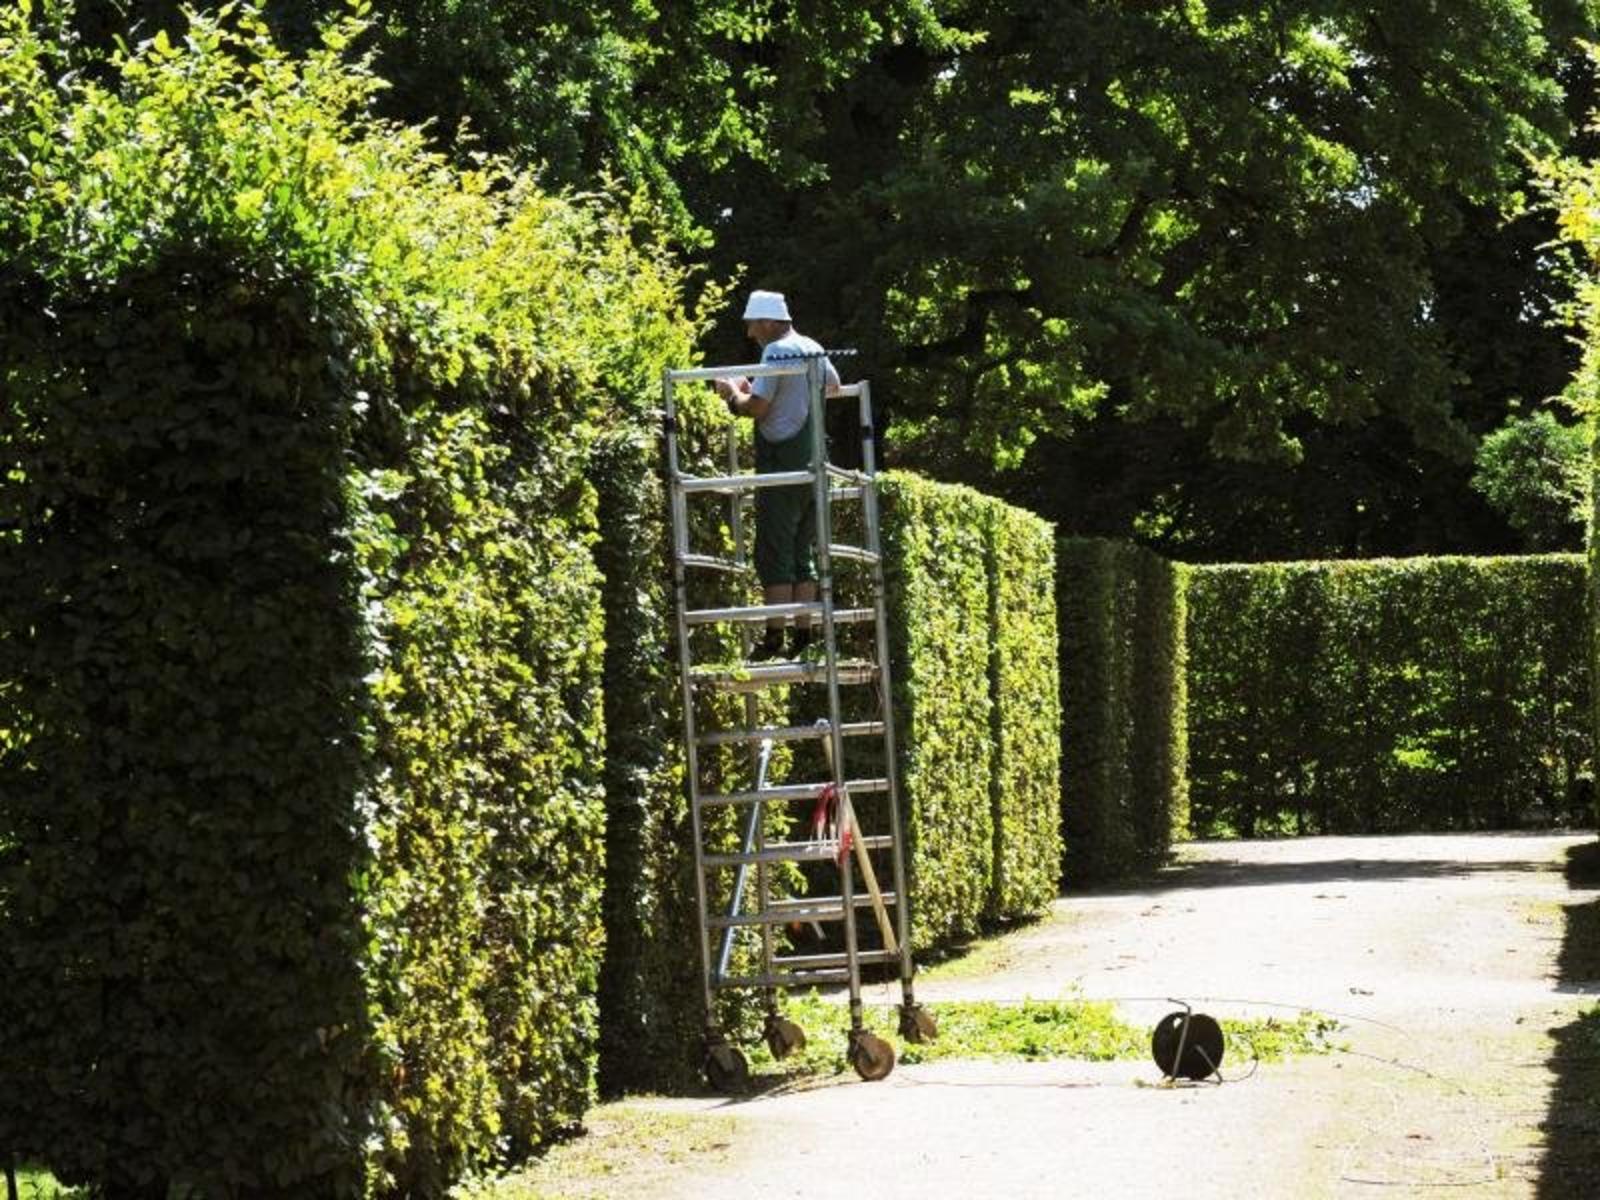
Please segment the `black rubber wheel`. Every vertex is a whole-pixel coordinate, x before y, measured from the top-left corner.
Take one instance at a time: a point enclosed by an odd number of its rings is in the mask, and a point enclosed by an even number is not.
[[[1203,1013],[1187,1014],[1175,1011],[1163,1018],[1152,1033],[1152,1053],[1156,1064],[1167,1077],[1203,1080],[1217,1073],[1223,1060],[1224,1042],[1221,1027],[1215,1019]],[[1183,1044],[1182,1059],[1178,1060],[1180,1040]],[[1183,1034],[1186,1019],[1188,1023],[1187,1037]]]
[[[806,1037],[802,1028],[793,1022],[774,1013],[767,1016],[763,1035],[769,1050],[775,1059],[781,1061],[795,1051],[803,1048],[806,1043]]]
[[[933,1041],[937,1036],[937,1024],[933,1016],[920,1005],[903,1005],[900,1010],[899,1027],[900,1036],[910,1044],[921,1044]]]
[[[749,1079],[748,1063],[740,1050],[725,1043],[718,1043],[710,1047],[706,1054],[704,1065],[705,1076],[712,1089],[723,1094],[736,1094],[744,1091],[748,1085]]]
[[[890,1074],[895,1064],[895,1056],[893,1048],[889,1043],[868,1031],[863,1030],[853,1036],[849,1052],[849,1060],[860,1078],[868,1082],[881,1080]]]

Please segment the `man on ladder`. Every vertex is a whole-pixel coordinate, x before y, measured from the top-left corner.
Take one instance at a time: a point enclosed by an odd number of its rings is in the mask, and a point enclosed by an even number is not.
[[[756,492],[755,566],[766,604],[813,603],[817,598],[815,559],[816,512],[809,486],[767,488]],[[811,408],[805,376],[766,377],[755,379],[716,379],[712,383],[734,413],[754,419],[757,473],[811,469]],[[761,364],[820,355],[827,396],[837,393],[841,377],[818,343],[795,330],[784,296],[776,291],[752,291],[743,315],[748,336],[762,348]],[[786,656],[783,619],[775,618],[751,657],[767,660]],[[798,626],[787,652],[799,656],[810,643],[812,632],[809,620]]]

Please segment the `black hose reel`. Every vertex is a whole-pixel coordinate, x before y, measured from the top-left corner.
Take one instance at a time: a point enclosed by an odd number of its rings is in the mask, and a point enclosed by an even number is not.
[[[1215,1077],[1221,1082],[1220,1069],[1224,1054],[1224,1037],[1219,1023],[1207,1014],[1194,1012],[1185,1001],[1171,1000],[1183,1006],[1183,1011],[1170,1013],[1157,1024],[1152,1035],[1152,1054],[1157,1066],[1168,1080],[1186,1079],[1197,1081]]]

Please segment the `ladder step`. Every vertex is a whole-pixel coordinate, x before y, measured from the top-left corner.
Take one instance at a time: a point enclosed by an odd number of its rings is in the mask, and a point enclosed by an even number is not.
[[[785,956],[775,956],[772,961],[774,967],[795,970],[816,970],[848,966],[848,958],[843,952],[822,954]],[[858,965],[866,965],[899,961],[899,953],[884,949],[858,950],[857,957]]]
[[[778,803],[817,799],[828,783],[809,783],[772,786],[763,789],[728,793],[713,793],[700,796],[699,803],[704,806],[749,804],[768,802]],[[846,789],[851,795],[886,792],[889,782],[884,778],[847,780]]]
[[[848,500],[861,500],[865,490],[860,486],[832,488],[829,493],[831,501]]]
[[[687,493],[718,492],[728,494],[763,488],[803,485],[815,483],[815,474],[809,470],[705,477],[678,476],[677,484]]]
[[[691,683],[697,686],[710,686],[721,690],[738,692],[758,690],[766,687],[802,683],[826,683],[827,669],[824,663],[789,661],[757,664],[735,668],[699,668],[691,670]],[[841,684],[856,684],[872,682],[878,678],[878,667],[874,664],[857,659],[838,662],[838,679]]]
[[[855,485],[866,484],[872,478],[862,471],[840,467],[827,463],[825,467],[830,479],[839,480]]]
[[[679,561],[686,567],[710,569],[731,573],[746,573],[754,570],[750,564],[736,562],[709,555],[693,554],[680,555]]]
[[[880,556],[874,552],[855,546],[830,544],[828,550],[830,557],[844,560],[875,564],[880,561]]]
[[[794,922],[828,922],[842,920],[845,911],[842,897],[822,897],[798,902],[773,902],[764,912],[735,915],[717,915],[709,919],[708,925],[714,928],[745,927],[788,924]],[[863,892],[853,896],[854,908],[863,909],[871,906],[871,896]],[[896,904],[896,894],[888,891],[880,896],[886,908]]]
[[[845,969],[825,969],[812,972],[800,973],[787,972],[747,976],[736,976],[718,979],[714,977],[711,982],[714,988],[764,988],[769,987],[802,988],[829,983],[847,981],[849,972]]]
[[[830,895],[826,896],[809,896],[774,899],[769,902],[769,910],[778,913],[811,905],[842,907],[844,901],[842,895]],[[861,889],[853,894],[853,903],[855,908],[866,908],[871,906],[871,897],[865,890]],[[891,891],[882,893],[885,904],[894,904],[895,893]]]
[[[757,863],[824,861],[832,859],[837,852],[833,846],[810,842],[775,843],[762,850],[745,853],[711,854],[702,856],[702,866],[707,869],[735,866]],[[894,838],[888,834],[862,837],[861,842],[869,851],[891,848],[894,844]]]
[[[819,740],[827,735],[829,728],[825,723],[811,725],[783,727],[756,727],[752,729],[721,731],[703,735],[697,738],[697,744],[704,746],[759,743],[766,740],[777,742],[804,740]],[[886,732],[885,722],[850,722],[841,726],[841,734],[846,737],[881,736]]]
[[[804,376],[808,371],[803,361],[797,359],[746,365],[737,365],[676,369],[665,372],[674,383],[735,378],[750,378],[796,376]],[[840,394],[859,395],[860,384],[841,387]],[[856,391],[848,392],[853,387]]]
[[[773,619],[807,616],[822,617],[824,607],[819,603],[791,603],[783,604],[689,610],[685,614],[686,623],[693,625],[723,622],[758,624]],[[876,618],[876,610],[871,608],[835,608],[834,613],[835,624],[851,624],[871,622]]]

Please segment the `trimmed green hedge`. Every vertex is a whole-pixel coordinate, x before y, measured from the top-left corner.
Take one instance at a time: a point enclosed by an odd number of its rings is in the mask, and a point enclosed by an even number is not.
[[[182,46],[158,39],[134,53],[105,88],[75,82],[17,9],[0,14],[0,239],[12,252],[0,288],[0,915],[0,1029],[6,1030],[0,1147],[117,1194],[440,1196],[463,1171],[521,1153],[579,1119],[592,1091],[602,875],[601,581],[590,555],[598,521],[588,447],[629,418],[599,402],[689,352],[671,261],[629,237],[643,215],[553,199],[493,164],[464,175],[424,150],[421,134],[364,117],[375,83],[341,58],[358,27],[346,24],[305,64],[282,57],[249,9],[223,28],[202,15]]]
[[[1027,916],[1045,910],[1058,893],[1062,847],[1060,812],[1060,670],[1055,591],[1055,532],[1049,523],[1021,509],[993,500],[986,506],[989,564],[990,691],[993,757],[991,788],[994,823],[994,864],[988,915],[997,918]]]
[[[994,857],[994,822],[991,793],[992,757],[986,498],[967,488],[939,484],[891,471],[881,477],[881,536],[884,550],[900,784],[912,899],[913,943],[920,948],[971,935],[979,929],[989,903]]]
[[[1046,521],[965,488],[892,471],[881,478],[882,524],[900,774],[911,888],[914,943],[921,948],[970,936],[987,921],[1037,914],[1055,898],[1059,852],[1059,752],[1052,532]]]
[[[1061,650],[1063,880],[1067,886],[1105,881],[1159,864],[1188,826],[1185,593],[1183,569],[1134,544],[1109,540],[1067,538],[1058,543],[1057,595]]]
[[[1587,815],[1569,811],[1578,778],[1588,767],[1589,684],[1585,650],[1584,560],[1576,554],[1507,558],[1443,558],[1192,567],[1190,613],[1194,826],[1200,835],[1507,828],[1523,822],[1530,804],[1542,805],[1549,819]]]
[[[0,435],[0,519],[11,531],[0,543],[0,726],[23,734],[0,751],[1,1028],[6,1029],[6,1086],[0,1089],[0,1143],[71,1178],[127,1187],[172,1181],[216,1193],[245,1178],[268,1187],[309,1179],[337,1194],[359,1190],[362,1142],[373,1131],[372,1109],[342,1100],[368,1087],[372,1024],[356,962],[366,941],[350,881],[370,869],[351,801],[363,788],[363,632],[348,561],[341,468],[351,423],[329,400],[338,395],[327,331],[296,288],[207,270],[203,261],[153,265],[100,294],[70,297],[13,275],[0,290],[0,357],[7,421]]]
[[[600,1085],[603,1092],[682,1089],[699,1079],[704,1022],[681,707],[672,606],[670,538],[660,426],[641,407],[638,426],[602,440],[592,470],[604,519],[597,556],[605,576],[606,645],[607,807],[605,921],[607,945],[600,983]],[[679,389],[680,462],[689,473],[713,474],[725,472],[729,421],[724,405],[705,387]],[[754,763],[750,754],[726,747],[700,755],[702,787],[710,792],[753,787]],[[726,501],[702,495],[691,500],[692,541],[698,551],[732,554]],[[697,573],[689,603],[706,607],[760,602],[751,585],[720,574]],[[745,992],[718,993],[719,1021],[734,1034],[753,1035],[760,1014],[756,998]],[[706,846],[723,852],[738,849],[743,811],[723,807],[704,812]],[[734,630],[701,626],[695,633],[697,662],[730,661],[739,655]],[[703,696],[698,728],[725,728],[744,723],[744,698]],[[788,697],[781,691],[760,699],[757,716],[766,723],[784,723]],[[723,909],[731,897],[732,872],[708,874],[710,904]],[[776,806],[768,817],[769,837],[786,837],[788,815]],[[737,972],[757,953],[752,939],[740,938],[733,961]],[[795,887],[795,872],[772,869],[775,896]],[[791,755],[784,749],[774,754],[769,778],[781,780]],[[748,424],[740,430],[746,464],[750,457]],[[625,393],[637,397],[659,396],[657,387]]]

